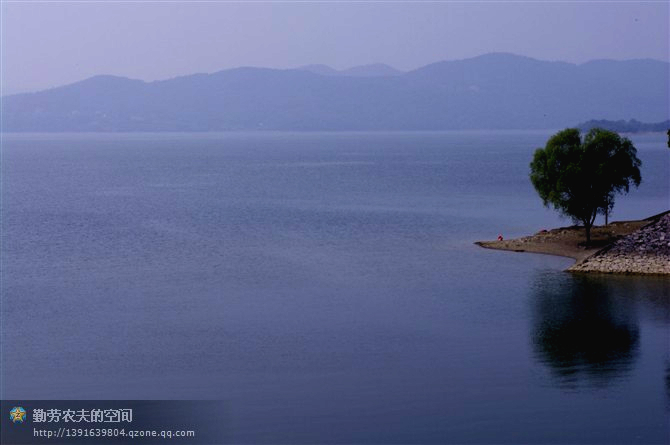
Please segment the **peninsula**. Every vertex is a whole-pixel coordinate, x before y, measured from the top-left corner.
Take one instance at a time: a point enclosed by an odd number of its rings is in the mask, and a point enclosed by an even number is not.
[[[670,210],[643,220],[613,222],[605,226],[593,226],[591,233],[591,244],[584,246],[584,228],[577,226],[565,227],[547,231],[543,230],[533,235],[515,239],[496,241],[479,241],[474,243],[485,248],[556,255],[574,258],[577,262],[566,270],[573,272],[583,272],[670,275]]]

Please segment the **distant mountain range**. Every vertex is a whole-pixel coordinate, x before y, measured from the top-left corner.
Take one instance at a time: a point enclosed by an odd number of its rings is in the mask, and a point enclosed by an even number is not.
[[[665,132],[670,130],[670,120],[654,123],[645,123],[632,119],[627,121],[623,120],[614,121],[608,120],[592,120],[579,124],[578,128],[583,131],[588,131],[594,128],[599,128],[624,133],[657,132]]]
[[[97,76],[69,85],[39,92],[7,96],[2,99],[2,131],[42,132],[79,131],[214,131],[237,130],[398,130],[495,129],[559,129],[593,118],[616,120],[633,118],[653,122],[669,119],[670,63],[646,59],[625,61],[598,60],[578,65],[561,62],[550,62],[509,54],[496,53],[458,61],[443,61],[403,73],[385,65],[370,65],[339,71],[320,64],[286,70],[258,68],[237,68],[209,74],[196,74],[167,80],[148,82],[112,76]]]
[[[298,68],[299,70],[308,71],[319,75],[336,76],[369,77],[397,76],[404,73],[386,64],[376,63],[377,64],[372,64],[357,66],[344,70],[337,70],[329,66],[320,64],[310,65],[306,65]]]

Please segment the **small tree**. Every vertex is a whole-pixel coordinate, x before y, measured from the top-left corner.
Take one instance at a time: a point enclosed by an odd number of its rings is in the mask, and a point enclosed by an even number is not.
[[[577,223],[582,223],[586,232],[586,241],[590,244],[590,233],[597,214],[608,214],[614,206],[614,196],[618,193],[628,192],[631,185],[639,186],[641,180],[639,168],[642,162],[637,158],[637,150],[629,139],[621,137],[614,132],[596,128],[589,131],[582,141],[579,129],[567,129],[559,132],[550,138],[545,147],[536,150],[530,166],[530,179],[546,207],[551,206]]]

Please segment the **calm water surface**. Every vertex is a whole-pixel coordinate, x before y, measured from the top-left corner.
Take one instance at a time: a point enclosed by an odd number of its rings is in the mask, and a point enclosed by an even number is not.
[[[476,240],[519,236],[570,222],[543,208],[527,177],[533,150],[543,144],[552,132],[333,134],[249,133],[190,135],[2,135],[2,398],[222,399],[227,403],[230,440],[247,443],[667,443],[670,437],[670,280],[663,278],[573,276],[561,271],[572,263],[565,258],[484,250],[471,244]],[[669,154],[662,134],[633,137],[643,163],[643,186],[618,201],[612,219],[635,219],[668,210]]]

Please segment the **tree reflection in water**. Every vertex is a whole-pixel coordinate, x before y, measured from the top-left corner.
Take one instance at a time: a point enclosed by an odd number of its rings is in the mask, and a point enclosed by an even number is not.
[[[607,385],[615,379],[625,376],[631,369],[637,355],[639,333],[632,301],[625,296],[626,288],[619,280],[608,281],[608,277],[549,273],[538,275],[532,287],[534,308],[532,340],[537,358],[549,367],[561,386],[575,388],[583,385],[597,387]]]

